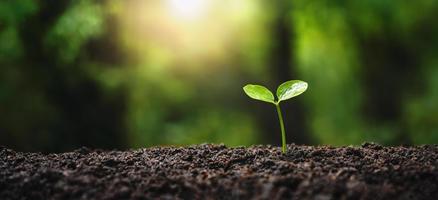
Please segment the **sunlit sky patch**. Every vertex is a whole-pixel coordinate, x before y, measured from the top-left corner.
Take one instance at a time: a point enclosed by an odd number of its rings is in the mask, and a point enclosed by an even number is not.
[[[118,5],[121,11],[119,20],[122,20],[123,42],[131,50],[131,54],[141,63],[149,70],[154,67],[160,70],[173,69],[182,69],[186,71],[192,69],[207,70],[215,67],[228,65],[238,55],[254,58],[261,61],[260,52],[266,48],[266,39],[269,30],[266,26],[269,14],[269,9],[263,7],[261,1],[255,0],[176,0],[150,1],[134,0]],[[264,64],[257,61],[257,65]]]
[[[201,18],[202,16],[208,12],[209,4],[210,1],[206,0],[167,0],[167,5],[170,11],[170,12],[174,17],[179,18],[185,20],[195,20]]]

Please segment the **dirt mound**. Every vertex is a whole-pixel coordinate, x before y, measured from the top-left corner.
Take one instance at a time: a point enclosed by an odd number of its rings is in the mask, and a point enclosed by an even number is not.
[[[321,200],[336,199],[438,199],[438,145],[427,145],[415,147],[384,147],[368,143],[358,147],[342,147],[338,148],[325,146],[320,147],[289,145],[287,154],[283,155],[279,147],[265,146],[255,146],[247,148],[228,148],[222,145],[202,145],[186,147],[159,147],[125,151],[104,151],[82,148],[72,152],[57,154],[23,153],[0,147],[0,199],[165,199],[317,199]]]

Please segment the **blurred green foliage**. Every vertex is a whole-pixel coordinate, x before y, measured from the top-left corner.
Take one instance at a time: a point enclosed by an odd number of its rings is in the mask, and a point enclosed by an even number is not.
[[[179,145],[208,142],[232,145],[246,145],[262,143],[279,143],[275,114],[270,108],[247,100],[240,88],[246,83],[255,82],[272,86],[290,79],[301,79],[309,82],[309,91],[292,106],[285,118],[286,131],[298,126],[307,131],[288,133],[289,142],[338,145],[359,144],[366,140],[387,144],[417,144],[438,143],[438,25],[435,20],[438,2],[429,0],[409,1],[391,1],[373,0],[359,1],[305,0],[269,2],[258,0],[208,0],[154,1],[88,0],[47,2],[28,0],[5,0],[0,2],[0,144],[23,150],[62,151],[84,146],[107,148],[120,148],[159,145]],[[303,111],[295,112],[297,107]]]

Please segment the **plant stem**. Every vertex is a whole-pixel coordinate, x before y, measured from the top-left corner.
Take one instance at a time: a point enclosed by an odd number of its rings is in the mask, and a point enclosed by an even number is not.
[[[286,153],[286,137],[284,125],[283,119],[280,106],[279,103],[276,103],[275,105],[277,110],[278,116],[280,122],[280,126],[282,135],[282,152],[285,153]]]

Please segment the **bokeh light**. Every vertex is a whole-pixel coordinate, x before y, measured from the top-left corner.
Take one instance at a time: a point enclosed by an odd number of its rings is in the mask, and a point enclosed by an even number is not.
[[[205,15],[209,8],[208,5],[209,1],[203,0],[167,0],[167,6],[169,7],[169,11],[171,15],[178,19],[187,20],[195,20],[203,17],[207,17]]]

